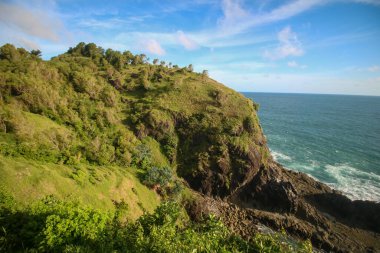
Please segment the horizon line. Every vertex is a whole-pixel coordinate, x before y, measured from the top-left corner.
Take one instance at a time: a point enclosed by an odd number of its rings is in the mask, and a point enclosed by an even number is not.
[[[236,92],[243,93],[258,93],[277,94],[287,94],[306,95],[326,95],[345,96],[356,96],[373,97],[380,97],[380,95],[376,95],[360,94],[351,94],[333,93],[316,93],[298,92],[278,92],[260,91],[238,91]]]

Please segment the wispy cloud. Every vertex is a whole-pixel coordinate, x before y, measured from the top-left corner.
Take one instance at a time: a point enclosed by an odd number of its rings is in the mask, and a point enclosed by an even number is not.
[[[216,73],[221,70],[235,71],[240,73],[242,72],[246,72],[248,73],[260,70],[267,69],[272,69],[277,66],[276,65],[272,63],[262,62],[256,61],[250,60],[252,61],[244,61],[225,63],[216,64],[212,63],[202,64],[196,66],[197,68],[202,69],[206,69],[210,71],[210,73],[216,72],[214,73]]]
[[[88,18],[90,19],[85,19],[81,20],[78,22],[78,26],[86,28],[99,29],[99,28],[104,29],[114,29],[119,27],[123,24],[125,24],[125,21],[119,18],[113,18],[106,20],[100,20],[93,18]]]
[[[51,41],[56,42],[60,41],[61,37],[59,31],[64,30],[63,23],[58,18],[47,13],[41,10],[36,9],[32,10],[21,5],[16,4],[4,3],[0,3],[0,22],[1,24],[26,34],[27,35]]]
[[[374,5],[380,5],[380,1],[378,0],[353,0],[353,2],[362,3]]]
[[[223,17],[218,20],[218,23],[222,32],[227,34],[234,33],[237,24],[243,22],[250,17],[250,14],[245,10],[241,7],[241,1],[237,0],[223,0],[221,4],[221,8],[223,12]]]
[[[122,28],[126,26],[130,26],[136,24],[142,23],[143,22],[147,20],[145,19],[153,18],[153,16],[151,15],[137,15],[133,16],[129,16],[121,18],[122,17],[116,16],[112,17],[99,19],[100,18],[94,17],[84,18],[80,16],[75,18],[78,19],[77,25],[80,27],[95,29],[118,29]]]
[[[378,65],[373,65],[371,66],[363,67],[353,66],[345,68],[345,71],[348,72],[356,71],[359,72],[368,72],[375,73],[380,72],[380,66]]]
[[[245,31],[253,27],[287,19],[301,13],[311,9],[316,6],[325,4],[330,1],[324,0],[298,0],[285,4],[270,11],[258,14],[249,12],[244,9],[241,5],[241,2],[237,0],[226,0],[222,2],[221,7],[225,16],[219,21],[220,29],[220,35],[232,35],[240,33]]]
[[[185,34],[183,31],[178,31],[177,34],[177,38],[180,44],[184,46],[187,50],[193,50],[198,48],[200,46],[197,43],[186,35]]]
[[[271,50],[272,51],[266,50],[264,53],[264,57],[274,60],[285,58],[291,56],[300,56],[304,54],[304,49],[303,51],[302,45],[298,39],[296,34],[292,31],[290,26],[287,26],[278,33],[278,38],[279,44],[275,49]]]
[[[307,44],[306,47],[308,49],[320,48],[327,47],[336,46],[349,43],[353,43],[353,42],[357,43],[361,41],[364,41],[373,36],[378,36],[380,33],[376,31],[369,32],[367,31],[351,31],[353,32],[327,37],[322,39],[318,41],[313,41]]]
[[[380,72],[380,66],[376,65],[374,65],[372,66],[367,68],[368,71],[371,72]]]
[[[352,2],[376,5],[380,5],[380,0],[296,0],[288,2],[267,12],[262,12],[258,13],[246,10],[246,8],[242,7],[242,1],[238,0],[224,0],[221,4],[221,8],[225,16],[219,20],[219,31],[218,36],[230,36],[244,32],[251,28],[255,27],[288,19],[317,7],[338,2]]]
[[[308,67],[305,65],[300,64],[295,61],[289,61],[288,63],[287,61],[287,66],[291,68],[299,68],[304,69]]]
[[[330,73],[304,73],[300,74],[278,73],[254,73],[236,74],[231,71],[218,71],[210,72],[211,77],[217,80],[223,80],[228,85],[236,87],[237,90],[242,91],[255,91],[297,93],[322,93],[335,94],[378,95],[379,91],[380,83],[378,78],[356,77],[344,77],[331,75]]]
[[[153,39],[149,39],[151,40],[143,41],[141,43],[142,47],[142,51],[143,50],[156,55],[164,55],[166,53],[165,51],[157,41]]]

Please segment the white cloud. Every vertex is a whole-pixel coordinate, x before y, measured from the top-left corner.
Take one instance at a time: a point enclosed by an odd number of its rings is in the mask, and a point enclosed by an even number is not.
[[[346,68],[345,70],[348,71],[366,72],[371,72],[373,73],[380,72],[380,66],[376,65],[372,65],[374,66],[364,67],[358,67],[354,66]]]
[[[283,5],[271,11],[258,14],[252,13],[244,9],[241,5],[241,1],[237,0],[224,0],[221,4],[221,6],[224,16],[218,23],[220,27],[219,36],[227,35],[228,36],[236,34],[243,32],[248,29],[253,27],[287,19],[310,9],[316,6],[325,4],[331,2],[327,0],[297,0]]]
[[[249,13],[241,7],[241,1],[237,0],[224,0],[221,2],[221,6],[223,13],[223,17],[217,21],[223,33],[234,33],[237,24],[242,22],[249,17]]]
[[[39,49],[39,45],[36,43],[32,41],[22,37],[18,37],[20,38],[16,38],[17,41],[27,49],[31,50],[34,49]]]
[[[265,51],[264,54],[265,57],[274,60],[285,58],[291,56],[300,56],[304,54],[304,49],[303,51],[302,45],[298,39],[296,34],[293,32],[289,26],[287,26],[278,33],[278,36],[279,46],[274,49],[270,51]]]
[[[291,61],[286,64],[290,67],[298,67],[298,63],[295,62],[295,61]]]
[[[179,43],[184,46],[187,50],[194,50],[198,48],[199,47],[197,43],[193,40],[187,36],[185,34],[183,31],[178,31],[177,34],[177,38]]]
[[[380,5],[380,1],[378,0],[354,0],[354,2],[369,4],[374,5]]]
[[[158,55],[164,55],[166,53],[165,51],[157,41],[153,39],[150,39],[145,41],[144,40],[141,44],[142,46],[142,50],[144,50],[150,53]]]
[[[202,69],[206,69],[210,71],[211,74],[213,71],[217,71],[216,72],[225,70],[232,71],[236,71],[236,73],[246,72],[248,73],[253,72],[264,69],[271,69],[275,67],[277,67],[272,63],[263,62],[251,61],[246,61],[232,62],[222,63],[213,61],[204,63],[204,61],[200,61],[203,63],[197,64],[195,65],[197,69],[202,70]]]
[[[14,4],[0,3],[0,24],[23,33],[30,36],[55,42],[58,42],[61,38],[59,31],[63,31],[64,29],[62,22],[55,16],[51,15],[45,11],[38,9],[31,9],[21,5]]]
[[[336,35],[334,36],[323,38],[321,40],[310,42],[307,46],[308,49],[320,48],[334,46],[351,43],[359,43],[362,41],[364,41],[373,36],[376,36],[377,32],[359,32],[355,31],[350,33]]]
[[[225,0],[221,2],[221,7],[224,17],[218,21],[219,26],[219,30],[217,34],[211,34],[214,36],[220,37],[233,35],[241,33],[253,27],[285,20],[317,7],[338,2],[351,2],[375,5],[380,5],[380,0],[298,0],[290,1],[268,12],[261,12],[255,13],[243,8],[240,0]]]
[[[146,19],[153,18],[153,16],[151,15],[139,15],[123,17],[124,18],[117,17],[113,17],[106,19],[99,19],[91,17],[89,18],[82,18],[79,14],[77,20],[78,18],[77,25],[80,27],[96,29],[119,29],[126,26],[131,26],[140,23],[144,22]]]
[[[306,65],[302,65],[298,63],[295,61],[290,61],[288,62],[287,63],[288,67],[295,68],[301,68],[303,69],[307,67]]]
[[[366,69],[370,72],[380,72],[380,66],[376,65],[372,66]]]
[[[112,29],[117,28],[123,24],[125,23],[125,21],[121,19],[117,18],[113,18],[108,20],[99,20],[92,18],[88,19],[85,19],[81,20],[78,22],[78,26],[87,28],[100,29]]]
[[[216,70],[214,71],[210,71],[210,76],[214,79],[221,82],[238,91],[274,92],[295,93],[318,93],[337,94],[370,95],[380,95],[380,91],[379,87],[380,83],[378,78],[355,77],[349,76],[351,77],[334,76],[329,73],[309,73],[295,74],[264,72],[259,73],[251,72],[242,74],[227,70]]]

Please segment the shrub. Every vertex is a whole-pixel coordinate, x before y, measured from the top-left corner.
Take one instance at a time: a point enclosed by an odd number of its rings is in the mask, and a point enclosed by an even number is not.
[[[117,203],[115,215],[83,206],[76,202],[67,202],[59,201],[53,197],[48,197],[32,205],[22,209],[12,209],[10,201],[0,201],[0,251],[5,252],[131,252],[158,252],[162,253],[183,252],[274,252],[312,252],[311,243],[307,241],[301,244],[294,243],[290,245],[286,240],[286,236],[281,234],[267,235],[258,234],[248,241],[241,238],[231,233],[219,219],[213,216],[208,217],[199,223],[185,222],[181,206],[174,202],[164,202],[151,214],[146,213],[134,222],[120,222],[120,213],[129,210],[124,202]]]
[[[152,153],[149,147],[143,144],[141,144],[136,147],[136,148],[133,160],[133,163],[137,166],[144,170],[147,170],[152,167]]]
[[[143,183],[148,186],[150,187],[154,187],[158,186],[163,188],[164,187],[165,187],[172,181],[173,175],[172,169],[168,167],[161,167],[163,168],[157,167],[153,167],[149,169],[148,169],[145,174],[143,179]]]

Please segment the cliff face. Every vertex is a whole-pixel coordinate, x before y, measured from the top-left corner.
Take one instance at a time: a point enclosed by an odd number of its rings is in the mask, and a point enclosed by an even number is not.
[[[189,212],[195,220],[203,214],[213,213],[221,217],[230,228],[245,237],[249,237],[263,224],[274,229],[284,228],[289,234],[301,239],[311,239],[316,247],[339,252],[356,252],[375,251],[380,249],[380,204],[362,201],[351,201],[339,193],[301,173],[292,172],[285,169],[271,158],[256,112],[258,105],[236,92],[201,74],[193,73],[190,69],[148,64],[144,55],[134,56],[128,52],[105,51],[92,44],[80,44],[66,53],[46,62],[26,52],[8,45],[1,48],[0,97],[0,153],[10,157],[21,156],[28,159],[71,165],[83,164],[145,167],[147,163],[152,166],[171,166],[199,195],[198,200],[188,205]]]
[[[152,101],[152,105],[155,109],[140,113],[142,117],[138,119],[138,125],[142,126],[138,131],[140,136],[149,135],[153,137],[161,143],[163,147],[171,146],[170,158],[179,175],[186,179],[192,188],[207,195],[225,197],[230,195],[243,185],[252,180],[253,176],[268,163],[269,153],[256,114],[256,105],[250,100],[210,79],[196,76],[184,79],[179,83],[159,95],[154,92],[145,94],[145,99]]]

